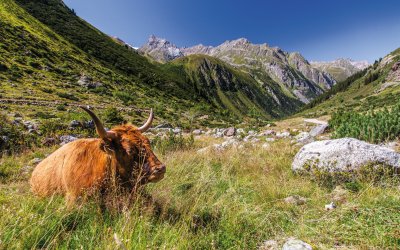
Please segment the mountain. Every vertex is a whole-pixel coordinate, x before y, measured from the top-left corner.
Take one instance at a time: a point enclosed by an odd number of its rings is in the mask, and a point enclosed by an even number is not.
[[[325,114],[331,114],[336,111],[341,110],[365,112],[366,111],[385,108],[389,108],[399,102],[400,88],[400,47],[368,67],[356,73],[348,78],[344,81],[340,82],[329,91],[323,94],[304,107],[304,110],[301,114],[309,116],[317,116]]]
[[[335,80],[339,82],[344,80],[350,76],[368,67],[369,65],[368,61],[354,61],[350,59],[345,59],[341,58],[333,61],[323,62],[324,61],[318,62],[311,62],[311,65],[315,68],[328,73],[333,76]]]
[[[182,57],[164,64],[154,62],[119,39],[110,37],[80,18],[60,0],[2,0],[0,4],[0,102],[8,113],[20,112],[25,116],[34,119],[38,117],[55,117],[66,120],[79,116],[80,112],[73,107],[82,104],[93,105],[101,115],[108,106],[130,111],[124,113],[125,119],[135,122],[144,120],[146,113],[142,110],[152,107],[157,111],[157,123],[168,121],[178,126],[189,127],[194,117],[208,114],[207,121],[194,120],[206,127],[214,124],[242,122],[244,118],[271,119],[291,114],[304,104],[283,92],[279,84],[266,76],[254,76],[232,66],[221,60],[204,55]],[[156,47],[173,46],[166,42],[154,41]],[[17,102],[25,106],[13,105]]]
[[[157,38],[153,36],[148,40],[150,41],[139,50],[152,57],[157,61],[162,62],[189,55],[196,54],[203,54],[218,58],[227,63],[242,71],[252,75],[255,79],[267,78],[280,85],[281,89],[287,95],[297,99],[304,103],[307,103],[317,96],[328,90],[335,84],[335,80],[328,74],[312,67],[307,60],[298,53],[289,53],[284,51],[277,47],[270,47],[266,44],[252,44],[247,39],[243,38],[226,42],[216,47],[200,45],[188,48],[179,48],[164,39]]]
[[[173,44],[165,39],[161,39],[156,37],[157,36],[151,35],[153,36],[150,36],[147,43],[139,49],[139,53],[140,52],[160,62],[167,62],[180,57],[184,56],[181,50],[178,48]]]

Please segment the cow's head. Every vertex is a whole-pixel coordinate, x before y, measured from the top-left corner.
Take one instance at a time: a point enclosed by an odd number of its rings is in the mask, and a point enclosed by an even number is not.
[[[156,157],[151,148],[149,139],[145,136],[142,133],[149,129],[154,117],[152,109],[150,112],[150,116],[144,125],[139,128],[128,124],[117,126],[108,131],[106,131],[103,125],[96,115],[92,111],[84,107],[80,107],[83,109],[91,116],[95,124],[97,133],[104,143],[107,148],[114,153],[118,172],[121,177],[127,181],[133,177],[138,180],[143,184],[149,182],[156,182],[162,179],[166,171],[166,167]]]

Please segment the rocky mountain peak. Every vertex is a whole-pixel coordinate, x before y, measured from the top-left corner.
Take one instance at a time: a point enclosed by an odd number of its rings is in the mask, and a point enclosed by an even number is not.
[[[149,38],[147,43],[139,49],[139,52],[148,55],[157,61],[162,62],[166,62],[174,59],[183,56],[183,54],[180,48],[179,48],[174,44],[167,40],[163,38],[156,37],[155,35],[151,35]]]

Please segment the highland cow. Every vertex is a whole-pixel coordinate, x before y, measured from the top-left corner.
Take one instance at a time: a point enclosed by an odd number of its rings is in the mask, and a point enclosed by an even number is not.
[[[95,124],[96,130],[99,138],[80,139],[69,143],[63,146],[50,155],[34,168],[30,182],[33,193],[42,197],[58,194],[64,195],[68,204],[74,204],[77,198],[87,191],[98,190],[106,190],[110,184],[109,180],[127,189],[132,189],[150,182],[156,182],[162,179],[166,171],[165,165],[160,162],[151,150],[149,139],[145,137],[142,133],[149,129],[154,118],[152,109],[147,121],[143,126],[138,128],[128,124],[117,126],[108,131],[106,131],[101,122],[93,112],[87,108],[80,107],[90,115]]]

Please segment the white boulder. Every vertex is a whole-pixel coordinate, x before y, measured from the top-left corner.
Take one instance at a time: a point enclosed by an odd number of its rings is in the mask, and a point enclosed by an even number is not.
[[[395,151],[381,146],[372,144],[352,138],[343,138],[339,139],[319,141],[310,143],[302,147],[296,155],[292,164],[292,170],[297,171],[305,170],[307,167],[311,166],[320,170],[332,172],[343,172],[357,170],[364,166],[375,163],[384,164],[396,168],[400,168],[400,154],[395,152]]]

